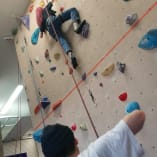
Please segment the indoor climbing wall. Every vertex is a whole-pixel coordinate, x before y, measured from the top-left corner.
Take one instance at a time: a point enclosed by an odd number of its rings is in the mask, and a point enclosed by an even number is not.
[[[80,67],[70,75],[69,70],[65,62],[63,52],[58,42],[51,38],[48,33],[41,39],[39,38],[37,44],[33,45],[31,41],[32,34],[37,30],[38,26],[36,22],[36,7],[43,6],[48,2],[37,0],[31,3],[26,14],[29,19],[29,28],[22,24],[19,26],[18,33],[15,38],[15,44],[22,73],[29,104],[30,106],[33,124],[35,130],[43,127],[43,119],[45,124],[62,123],[71,127],[79,141],[79,145],[81,150],[85,149],[89,143],[113,127],[126,113],[126,104],[130,102],[138,102],[141,109],[145,111],[146,115],[146,122],[144,128],[137,136],[138,140],[144,147],[146,156],[150,156],[155,157],[157,152],[157,127],[155,124],[157,106],[156,105],[157,87],[156,83],[157,77],[156,73],[157,59],[156,49],[150,50],[139,49],[138,44],[142,37],[151,29],[155,29],[157,25],[156,21],[157,17],[157,3],[153,0],[142,0],[118,1],[114,0],[106,1],[82,0],[78,1],[74,0],[55,0],[54,8],[60,14],[60,8],[65,10],[75,6],[80,12],[81,19],[86,19],[90,26],[90,30],[88,38],[84,38],[74,33],[71,21],[69,21],[63,25],[64,32],[71,45],[80,65]],[[126,24],[126,18],[135,12],[138,18],[133,25]],[[87,110],[91,118],[88,116]],[[40,104],[42,101],[42,107]]]

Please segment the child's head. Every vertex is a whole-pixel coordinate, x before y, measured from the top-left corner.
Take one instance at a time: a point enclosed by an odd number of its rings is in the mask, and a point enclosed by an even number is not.
[[[43,133],[41,139],[42,150],[45,156],[46,157],[65,157],[69,156],[74,153],[75,153],[76,145],[76,141],[73,133],[69,127],[63,125],[57,124],[53,125],[49,125],[44,128]]]

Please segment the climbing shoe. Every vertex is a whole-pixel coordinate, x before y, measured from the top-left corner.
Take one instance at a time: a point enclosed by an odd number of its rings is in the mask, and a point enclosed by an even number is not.
[[[79,25],[77,29],[74,31],[78,34],[80,34],[82,31],[83,26],[86,24],[86,20],[83,20]]]
[[[75,69],[79,66],[78,65],[76,57],[71,57],[71,63],[74,69]]]

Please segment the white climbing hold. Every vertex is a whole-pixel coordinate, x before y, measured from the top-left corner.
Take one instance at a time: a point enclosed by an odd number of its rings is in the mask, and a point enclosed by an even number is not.
[[[86,125],[87,124],[84,123],[80,124],[80,129],[84,131],[87,131],[88,130]]]

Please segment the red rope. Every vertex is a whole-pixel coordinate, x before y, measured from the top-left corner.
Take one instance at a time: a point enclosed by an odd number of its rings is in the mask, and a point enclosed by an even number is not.
[[[74,75],[73,74],[73,70],[69,64],[68,60],[64,52],[63,53],[64,50],[61,45],[60,41],[59,40],[59,38],[57,34],[54,26],[52,21],[50,20],[51,21],[51,25],[54,32],[57,38],[57,39],[59,42],[59,44],[63,51],[62,50],[63,57],[64,55],[65,62],[69,70],[70,75],[71,73],[72,78],[77,90],[80,97],[83,105],[87,114],[93,129],[95,133],[97,138],[99,137],[98,133],[96,129],[93,121],[86,105],[85,100],[84,100],[80,90],[78,86]],[[47,9],[46,7],[46,9],[47,14],[50,18],[50,15]],[[48,0],[46,0],[47,2],[48,4]]]

